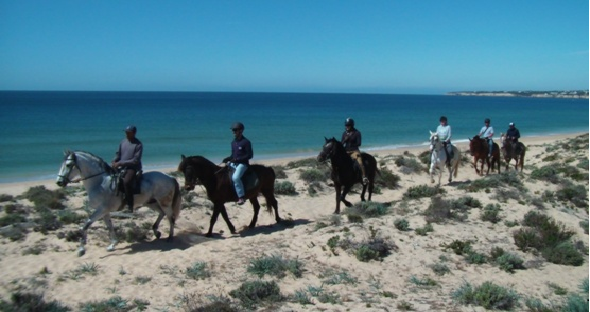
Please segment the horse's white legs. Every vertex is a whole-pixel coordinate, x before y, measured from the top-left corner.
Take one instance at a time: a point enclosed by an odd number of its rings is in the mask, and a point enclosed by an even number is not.
[[[107,247],[107,251],[114,251],[115,247],[118,242],[111,219],[109,214],[106,214],[103,218],[103,219],[109,230],[110,242],[112,243]]]

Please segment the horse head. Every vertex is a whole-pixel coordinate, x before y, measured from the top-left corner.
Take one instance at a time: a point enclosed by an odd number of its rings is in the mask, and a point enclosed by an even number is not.
[[[336,152],[337,146],[339,143],[333,136],[331,139],[325,138],[325,143],[322,148],[322,152],[321,150],[316,159],[320,162],[324,162],[332,157]]]
[[[470,144],[469,142],[469,147],[470,153],[473,157],[476,153],[480,153],[484,148],[484,144],[486,144],[485,139],[481,138],[479,135],[475,135],[473,138],[469,138]]]
[[[64,160],[61,165],[57,177],[56,184],[61,187],[65,187],[71,181],[70,176],[74,170],[72,169],[77,169],[79,172],[79,168],[76,161],[76,154],[73,152],[68,150],[64,152]]]
[[[185,190],[189,191],[194,189],[197,182],[197,175],[194,166],[190,164],[192,156],[187,158],[185,155],[181,155],[181,160],[177,169],[177,171],[182,172],[185,178],[185,187],[184,185]]]
[[[429,131],[430,133],[430,139],[429,137],[430,145],[430,150],[432,151],[438,145],[440,145],[440,141],[437,133],[435,132]]]

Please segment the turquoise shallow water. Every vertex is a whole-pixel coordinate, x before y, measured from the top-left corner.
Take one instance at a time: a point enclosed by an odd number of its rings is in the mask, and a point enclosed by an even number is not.
[[[202,155],[216,162],[229,155],[229,146],[232,136],[229,126],[234,121],[242,121],[246,126],[245,135],[254,143],[255,159],[261,159],[318,154],[326,136],[340,138],[345,118],[352,117],[363,136],[363,149],[370,150],[425,144],[429,130],[435,131],[440,115],[446,115],[453,129],[453,141],[464,141],[476,134],[483,124],[483,118],[491,118],[496,134],[506,131],[509,122],[515,122],[524,137],[589,131],[588,100],[580,99],[508,98],[498,97],[465,97],[438,95],[321,94],[291,93],[222,93],[180,92],[0,92],[0,183],[54,178],[66,149],[90,151],[108,161],[112,158],[120,140],[124,137],[123,129],[128,123],[138,126],[138,136],[145,145],[143,162],[146,170],[177,166],[181,154],[190,155]]]

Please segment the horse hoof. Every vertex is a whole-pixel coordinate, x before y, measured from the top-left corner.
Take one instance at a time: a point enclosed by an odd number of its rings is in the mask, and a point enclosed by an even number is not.
[[[83,248],[79,248],[77,252],[77,256],[79,257],[83,257],[81,256],[85,255],[85,249]]]
[[[336,210],[332,213],[335,214],[340,214],[340,210]]]
[[[204,237],[212,237],[212,233],[208,233],[204,235],[206,236]]]
[[[159,231],[158,230],[155,234],[156,239],[160,239],[161,235],[161,232]]]
[[[168,237],[166,241],[169,242],[173,242],[174,238],[172,237]]]
[[[105,249],[110,252],[115,250],[115,246],[112,244],[110,245]]]

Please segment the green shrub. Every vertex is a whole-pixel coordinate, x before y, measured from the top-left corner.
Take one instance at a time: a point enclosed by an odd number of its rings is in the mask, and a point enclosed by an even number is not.
[[[467,282],[458,289],[452,292],[452,299],[464,305],[468,305],[470,304],[483,307],[486,309],[511,310],[514,308],[519,306],[519,295],[514,290],[505,288],[492,283],[493,282],[485,282],[481,285],[477,287],[473,287]]]
[[[273,171],[274,169],[275,174],[275,178],[278,179],[284,179],[288,178],[288,177],[285,171],[285,167],[281,166],[272,166]]]
[[[0,202],[5,202],[14,201],[14,197],[12,195],[6,194],[0,194]]]
[[[343,212],[344,214],[349,215],[354,215],[361,216],[367,218],[383,216],[388,213],[389,206],[381,203],[373,202],[360,202],[350,207],[346,207]]]
[[[211,276],[206,262],[197,261],[192,264],[192,266],[186,268],[186,274],[189,278],[197,280],[207,278]]]
[[[419,162],[414,158],[409,158],[402,156],[400,156],[395,159],[395,163],[397,167],[407,168],[407,170],[403,170],[401,171],[407,174],[424,171],[425,167]]]
[[[10,303],[0,299],[0,311],[14,312],[37,311],[43,311],[60,312],[71,311],[71,309],[64,305],[59,302],[55,301],[45,302],[43,294],[32,293],[26,292],[19,292],[11,294]]]
[[[577,167],[585,170],[589,170],[589,159],[587,158],[582,158],[584,159],[580,159],[579,163],[576,165]]]
[[[428,207],[423,213],[425,220],[429,223],[434,223],[441,224],[447,222],[450,218],[458,221],[463,221],[467,219],[466,210],[461,210],[455,209],[456,205],[452,200],[443,200],[440,195],[431,197],[431,202]],[[461,206],[461,209],[465,209],[465,206]]]
[[[432,287],[438,285],[438,283],[434,280],[429,277],[418,278],[414,275],[413,274],[410,278],[410,282],[418,286],[425,287]]]
[[[572,243],[568,241],[564,241],[554,246],[550,246],[546,247],[542,250],[542,256],[548,261],[552,263],[559,264],[577,266],[581,266],[584,262],[584,258],[582,254],[578,251]]]
[[[56,209],[60,210],[66,207],[61,201],[66,198],[66,193],[61,189],[53,191],[48,190],[42,185],[32,187],[20,196],[18,196],[29,200],[34,203],[35,207],[39,208],[44,207],[51,209]]]
[[[329,174],[325,171],[321,171],[317,169],[308,169],[300,171],[299,176],[300,179],[308,183],[315,182],[323,182],[327,181]]]
[[[409,230],[409,226],[410,226],[409,222],[405,219],[397,219],[394,221],[394,225],[398,230],[402,231],[406,231]]]
[[[441,276],[451,272],[450,271],[450,270],[446,264],[442,263],[435,263],[437,264],[433,264],[431,267],[435,274]]]
[[[432,187],[425,184],[421,185],[413,186],[407,189],[403,196],[404,199],[417,199],[427,197],[432,197],[438,194],[445,194],[446,192],[447,191],[439,187]]]
[[[512,273],[517,269],[524,269],[524,265],[523,267],[524,260],[517,255],[515,254],[508,253],[504,253],[496,259],[496,263],[498,264],[501,269],[507,272]]]
[[[86,303],[82,303],[79,305],[80,309],[79,311],[84,312],[93,312],[98,311],[103,312],[114,312],[119,311],[123,312],[132,310],[134,307],[129,305],[128,301],[119,296],[115,296],[106,300],[98,301],[93,301]]]
[[[589,225],[590,225],[588,220],[584,220],[579,222],[580,227],[582,227],[584,231],[585,234],[589,234]]]
[[[285,260],[279,255],[274,255],[272,256],[265,256],[250,260],[250,263],[247,269],[247,272],[257,275],[259,277],[266,275],[274,276],[282,278],[286,275],[285,272],[290,272],[294,276],[298,278],[302,276],[303,266],[301,262],[297,259],[293,260]]]
[[[415,229],[415,233],[421,236],[426,236],[429,232],[433,232],[434,230],[433,226],[429,223],[428,223],[423,226],[423,227]]]
[[[564,184],[554,193],[557,199],[564,202],[569,201],[577,207],[583,208],[584,207],[588,207],[588,192],[583,185]]]
[[[10,213],[0,217],[0,227],[11,225],[19,223],[26,222],[26,217],[20,214],[14,213]]]
[[[354,253],[358,260],[363,262],[367,262],[371,260],[375,260],[382,261],[384,257],[388,256],[393,250],[397,250],[397,247],[394,243],[379,237],[373,237],[369,239],[354,247]]]
[[[468,263],[475,264],[482,264],[487,263],[487,259],[486,255],[471,250],[466,254],[464,255],[465,259]]]
[[[294,184],[289,181],[280,181],[275,184],[274,187],[275,194],[282,195],[296,195],[297,193]]]
[[[382,168],[380,169],[380,173],[381,174],[377,175],[375,183],[389,189],[395,189],[399,187],[399,181],[402,179],[397,175],[393,173],[393,172],[386,168]]]
[[[460,255],[469,254],[472,250],[471,241],[466,241],[454,240],[449,244],[441,244],[441,247],[443,247],[443,250],[451,249],[455,254]]]
[[[241,284],[241,286],[237,289],[229,291],[230,296],[239,300],[246,308],[252,309],[261,304],[266,303],[273,303],[280,302],[283,298],[280,293],[280,289],[278,285],[275,281],[265,282],[267,281],[248,281]]]
[[[560,180],[558,173],[554,165],[547,165],[537,169],[533,169],[530,176],[533,179],[550,182],[554,184],[558,183]]]
[[[488,221],[495,224],[499,222],[501,219],[499,215],[501,211],[500,205],[498,204],[487,204],[484,208],[482,213],[481,216],[481,220],[486,221]]]
[[[317,168],[321,166],[324,167],[325,165],[321,163],[318,162],[316,158],[312,157],[313,158],[309,158],[292,161],[288,163],[286,167],[290,169],[297,168],[306,167]]]

